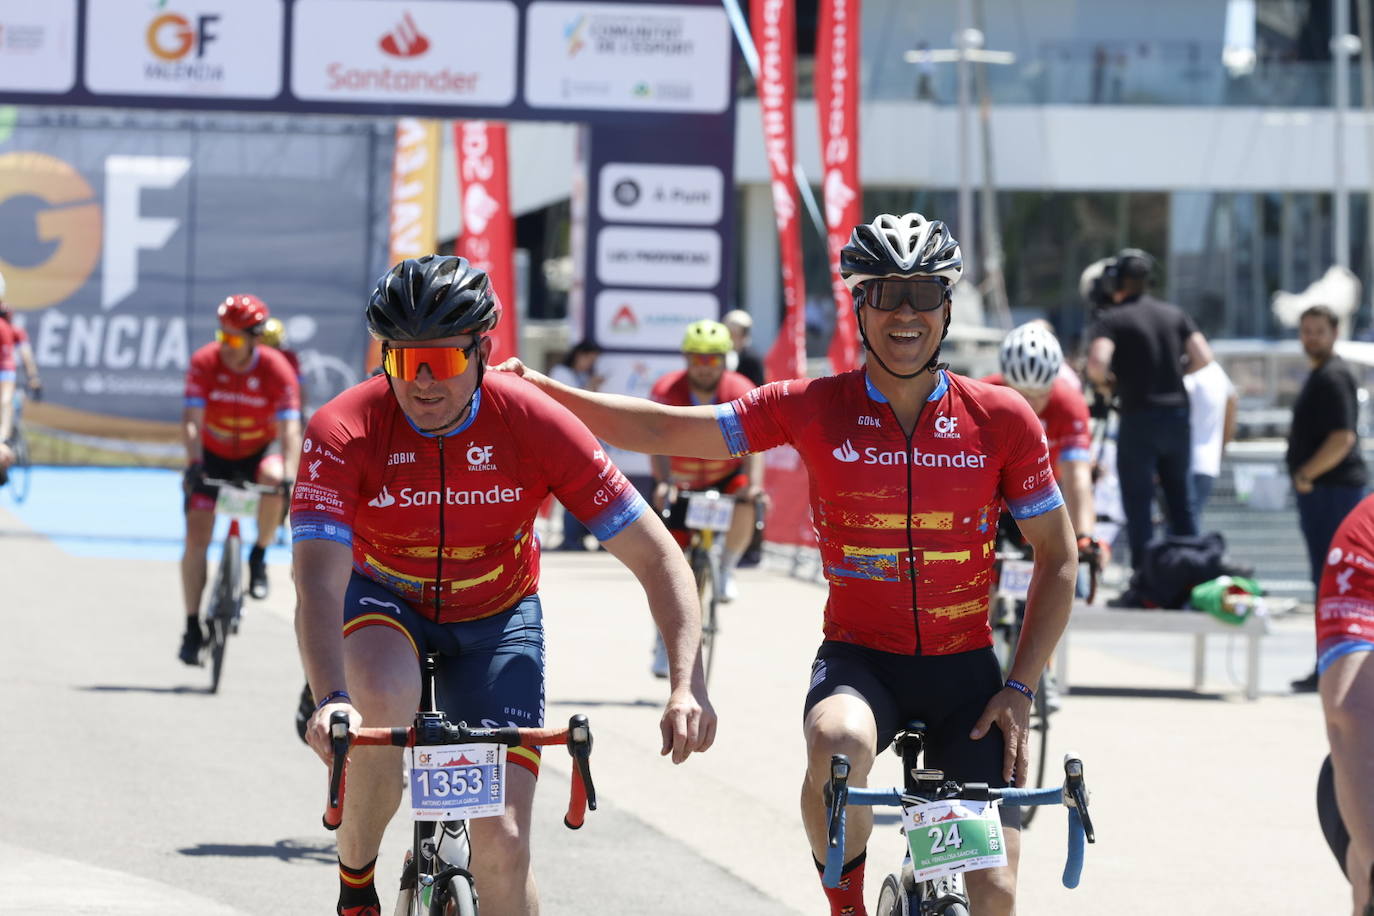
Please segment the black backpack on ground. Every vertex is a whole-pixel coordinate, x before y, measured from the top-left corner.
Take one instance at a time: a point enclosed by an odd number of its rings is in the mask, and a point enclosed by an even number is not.
[[[1253,571],[1227,561],[1225,540],[1222,534],[1214,531],[1195,536],[1167,536],[1153,541],[1146,547],[1144,559],[1133,575],[1128,589],[1110,602],[1108,606],[1177,609],[1185,608],[1193,587],[1221,575],[1250,575]]]

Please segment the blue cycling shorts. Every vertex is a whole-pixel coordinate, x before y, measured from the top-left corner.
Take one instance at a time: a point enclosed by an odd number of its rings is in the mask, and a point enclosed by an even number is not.
[[[437,654],[435,686],[437,704],[452,721],[487,727],[542,727],[544,723],[545,649],[541,602],[537,595],[529,595],[504,612],[476,620],[438,625],[416,611],[412,605],[377,583],[355,572],[350,580],[344,603],[344,637],[368,626],[385,626],[405,634],[418,658],[427,652]],[[538,749],[509,748],[507,761],[524,767],[537,776],[539,767]]]

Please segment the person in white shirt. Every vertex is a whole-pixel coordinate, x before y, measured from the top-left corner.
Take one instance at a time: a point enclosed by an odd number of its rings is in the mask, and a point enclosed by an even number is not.
[[[1220,364],[1214,360],[1202,369],[1184,376],[1184,384],[1189,398],[1191,438],[1191,472],[1194,515],[1199,521],[1220,471],[1223,453],[1235,434],[1238,397],[1236,389]]]

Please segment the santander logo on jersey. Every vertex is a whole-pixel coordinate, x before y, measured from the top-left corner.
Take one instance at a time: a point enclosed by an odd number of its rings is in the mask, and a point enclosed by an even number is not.
[[[381,489],[377,496],[367,503],[374,508],[385,508],[393,505],[396,501],[394,496],[390,494],[385,485]]]
[[[909,464],[919,467],[942,468],[986,468],[987,456],[965,451],[951,454],[930,452],[914,447],[909,454],[905,451],[881,450],[871,446],[865,447],[861,454],[847,438],[842,445],[832,450],[832,455],[838,460],[845,463],[853,463],[861,460],[866,465],[892,466]]]
[[[459,490],[447,489],[443,495],[437,490],[420,490],[405,486],[393,496],[385,485],[367,505],[380,509],[398,505],[403,508],[434,506],[442,504],[450,506],[491,505],[520,502],[524,488],[495,486],[482,490]]]
[[[842,445],[832,450],[832,454],[841,462],[850,463],[858,461],[860,456],[854,448],[848,438]]]

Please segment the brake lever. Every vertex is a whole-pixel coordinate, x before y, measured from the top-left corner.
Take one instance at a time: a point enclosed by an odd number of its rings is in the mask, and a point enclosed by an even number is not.
[[[1083,826],[1086,839],[1090,843],[1095,843],[1095,833],[1088,811],[1089,794],[1084,777],[1084,767],[1081,759],[1073,752],[1069,752],[1064,758],[1065,782],[1065,804],[1078,810]]]
[[[846,755],[833,755],[831,761],[831,774],[826,793],[830,807],[827,830],[827,841],[830,849],[838,846],[841,821],[847,802],[847,781],[850,774],[851,764]]]
[[[588,720],[585,715],[578,714],[571,717],[569,721],[569,738],[568,747],[576,768],[585,788],[588,808],[593,811],[597,810],[596,794],[590,767],[590,756],[593,740]]]

